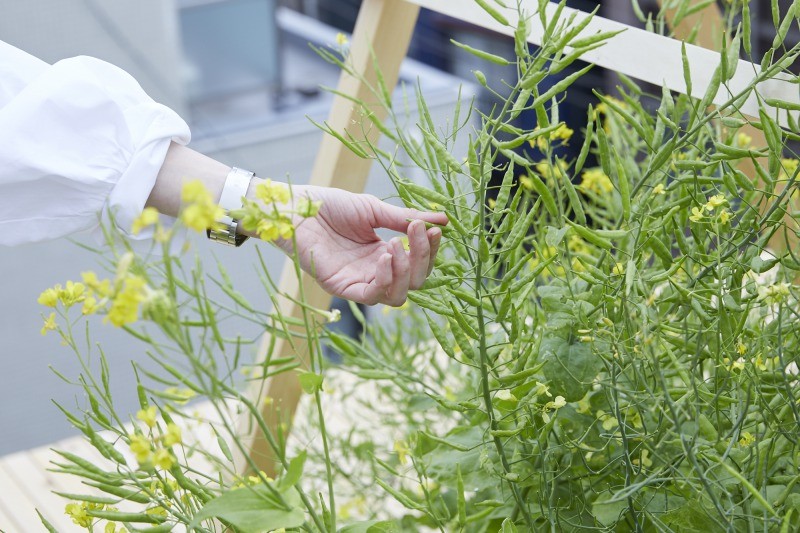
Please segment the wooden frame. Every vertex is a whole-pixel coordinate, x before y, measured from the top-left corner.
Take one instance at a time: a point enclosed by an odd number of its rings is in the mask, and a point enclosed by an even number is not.
[[[701,98],[705,93],[719,61],[718,43],[707,36],[722,35],[723,22],[717,7],[713,4],[677,26],[676,36],[685,38],[698,17],[707,17],[712,27],[698,39],[700,46],[683,43],[679,40],[662,36],[596,16],[580,35],[586,36],[601,32],[620,31],[603,46],[586,53],[581,59],[643,81],[648,82],[685,94],[688,90],[684,79],[682,50],[685,46],[692,79],[691,96]],[[374,67],[377,62],[389,89],[396,85],[401,63],[406,54],[420,6],[508,35],[513,35],[513,29],[503,26],[470,0],[364,0],[352,38],[351,53],[354,68],[369,84],[375,81]],[[371,161],[357,158],[332,136],[324,136],[310,180],[315,185],[339,187],[357,192],[363,191]],[[252,401],[263,408],[263,416],[270,429],[287,431],[302,393],[294,373],[283,373],[253,386],[248,393]],[[301,288],[309,305],[325,309],[332,299],[306,275],[297,281],[293,263],[287,259],[278,289],[289,296],[277,304],[286,316],[299,317],[302,309],[291,300],[300,300]],[[240,430],[251,461],[270,474],[275,474],[274,454],[251,419],[245,419]],[[760,67],[740,59],[735,75],[715,96],[712,103],[720,105],[749,85]],[[334,131],[342,131],[359,122],[359,111],[347,98],[336,96],[328,122]],[[263,358],[270,346],[274,357],[296,357],[307,364],[307,345],[296,340],[293,347],[282,339],[271,340],[265,336],[259,354]],[[759,84],[758,89],[761,95],[800,104],[797,87],[787,81],[776,79]],[[371,103],[371,96],[364,82],[343,74],[337,88],[341,92]],[[540,45],[544,30],[538,17],[531,17],[529,42]],[[740,108],[745,115],[758,116],[758,105],[754,94]],[[589,15],[578,10],[564,8],[561,15],[565,21],[572,17],[577,22]],[[521,0],[524,11],[534,13],[538,5],[537,0]],[[501,10],[513,25],[517,20],[517,10]],[[249,464],[241,455],[237,460],[237,471],[246,470]],[[775,111],[782,125],[787,124],[785,112]],[[356,138],[363,135],[358,127],[348,132]],[[546,10],[552,15],[557,7],[549,2]],[[378,139],[374,129],[368,134],[372,143]],[[383,117],[381,108],[376,106],[370,110]],[[751,133],[756,142],[763,143],[763,138]],[[272,402],[264,403],[263,398],[271,398]]]

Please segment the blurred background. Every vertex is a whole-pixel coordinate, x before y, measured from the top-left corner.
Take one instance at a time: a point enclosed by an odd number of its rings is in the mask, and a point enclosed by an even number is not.
[[[333,98],[318,86],[336,86],[338,71],[317,57],[307,44],[334,45],[337,31],[351,32],[361,0],[31,0],[0,0],[0,39],[52,63],[75,55],[91,55],[113,63],[130,72],[153,98],[175,109],[188,121],[193,133],[191,147],[226,163],[255,171],[260,176],[306,182],[322,134],[306,119],[325,120]],[[62,381],[47,367],[51,366],[71,378],[77,374],[75,357],[53,336],[40,336],[42,308],[35,302],[42,289],[80,276],[80,271],[99,270],[99,258],[68,240],[0,249],[0,273],[4,302],[0,309],[0,455],[45,444],[74,433],[50,399],[71,406],[83,404],[77,389]],[[481,63],[449,44],[451,38],[500,55],[513,55],[512,41],[423,9],[400,77],[404,82],[420,81],[435,119],[444,124],[462,84],[484,109],[492,104],[488,95],[476,91],[471,71],[480,67],[490,80],[513,79],[514,71]],[[212,271],[213,260],[223,262],[240,291],[267,307],[266,297],[253,268],[256,245],[264,252],[277,277],[284,259],[278,251],[257,242],[233,251],[195,238],[194,247]],[[137,408],[130,361],[146,359],[132,338],[96,321],[92,328],[94,340],[102,344],[111,365],[111,379],[120,412],[135,412]],[[618,81],[613,74],[595,68],[569,91],[569,97],[560,109],[560,118],[577,132],[570,149],[581,147],[579,132],[585,123],[586,106],[595,100],[591,89],[612,93]],[[754,19],[754,54],[773,38],[767,0],[750,3]],[[602,1],[601,15],[638,26],[629,0]],[[390,182],[374,168],[367,191],[393,202]],[[255,340],[261,334],[243,322],[228,327]],[[600,1],[576,0],[568,4],[587,11],[597,7]],[[638,1],[643,12],[658,10],[655,0]],[[95,244],[89,236],[77,236],[78,241]]]

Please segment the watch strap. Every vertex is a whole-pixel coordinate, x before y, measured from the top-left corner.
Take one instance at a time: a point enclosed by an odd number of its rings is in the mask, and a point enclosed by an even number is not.
[[[228,215],[233,210],[240,209],[242,205],[242,199],[246,194],[254,173],[240,168],[233,167],[227,177],[220,198],[219,204],[225,211],[225,216],[218,221],[220,228],[212,228],[207,230],[207,235],[210,240],[237,247],[244,243],[250,237],[237,233],[239,222]]]

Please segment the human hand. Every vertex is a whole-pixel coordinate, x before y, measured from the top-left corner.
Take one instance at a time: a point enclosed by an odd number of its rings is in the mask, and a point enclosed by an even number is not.
[[[426,230],[425,222],[446,226],[448,219],[444,213],[426,212],[390,205],[370,195],[353,193],[334,188],[294,185],[292,189],[295,201],[305,197],[322,203],[318,215],[308,218],[295,217],[295,240],[301,268],[313,275],[322,288],[332,295],[370,305],[381,303],[398,307],[406,301],[408,291],[420,288],[432,270],[442,235],[441,228],[434,227]],[[408,234],[409,251],[405,250],[399,236],[385,242],[375,233],[374,228],[386,228]],[[291,240],[275,241],[287,254],[291,254],[293,245]]]

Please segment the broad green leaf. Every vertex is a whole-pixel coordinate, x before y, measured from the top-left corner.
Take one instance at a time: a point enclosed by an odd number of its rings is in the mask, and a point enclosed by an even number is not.
[[[589,389],[594,379],[603,367],[602,358],[592,352],[592,343],[573,342],[554,334],[549,334],[542,342],[540,350],[540,360],[545,363],[541,371],[547,379],[547,383],[553,396],[562,396],[569,402],[580,400]]]
[[[628,507],[628,503],[626,499],[611,502],[607,501],[612,499],[612,495],[603,493],[592,505],[592,512],[594,516],[603,526],[610,527],[614,526],[619,520],[620,516]]]
[[[252,487],[245,487],[227,492],[209,501],[195,516],[191,527],[198,527],[203,520],[214,518],[220,519],[230,523],[244,533],[259,533],[282,528],[298,528],[305,522],[305,514],[301,509],[287,501],[287,507],[282,506],[263,484]]]

